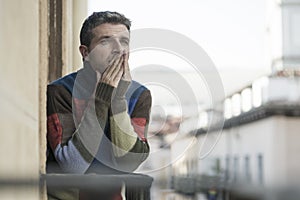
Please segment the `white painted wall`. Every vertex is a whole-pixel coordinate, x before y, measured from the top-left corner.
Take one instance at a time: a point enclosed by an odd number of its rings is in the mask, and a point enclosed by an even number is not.
[[[259,185],[258,166],[258,155],[263,155],[263,184],[268,187],[278,186],[279,185],[288,186],[292,184],[298,184],[300,175],[300,157],[298,154],[300,150],[298,128],[300,122],[300,118],[280,116],[274,116],[229,129],[223,130],[222,133],[214,133],[204,134],[198,137],[198,141],[192,146],[191,150],[185,152],[181,151],[182,158],[179,162],[180,164],[174,163],[176,173],[182,165],[186,167],[185,173],[193,173],[193,169],[187,167],[191,160],[198,159],[198,168],[197,173],[200,174],[214,175],[211,169],[215,164],[215,159],[219,158],[221,162],[221,171],[226,169],[226,157],[229,156],[230,160],[230,166],[229,181],[232,182],[234,173],[234,159],[236,156],[239,160],[238,165],[238,181],[244,181],[245,175],[245,157],[248,156],[250,164],[251,183],[255,185]],[[187,137],[186,139],[176,140],[172,146],[172,155],[180,154],[180,147],[184,147],[191,138]],[[210,151],[206,157],[205,154]]]
[[[0,51],[0,65],[1,69],[0,78],[0,125],[1,129],[0,134],[0,158],[1,162],[0,167],[0,179],[25,179],[38,180],[39,176],[39,92],[38,86],[39,80],[39,9],[39,0],[22,1],[10,0],[1,0],[0,5],[0,22],[1,26],[0,37],[1,50]],[[25,199],[32,200],[39,199],[38,187],[33,187],[24,189],[16,188],[6,189],[8,190],[0,189],[0,199],[10,200],[11,199]]]

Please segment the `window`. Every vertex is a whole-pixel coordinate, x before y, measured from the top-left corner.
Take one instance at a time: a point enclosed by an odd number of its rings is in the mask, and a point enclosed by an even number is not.
[[[225,160],[225,181],[229,181],[230,175],[230,158],[228,155]]]
[[[239,169],[239,158],[238,157],[234,157],[234,173],[233,171],[234,174],[233,181],[236,182],[238,181]]]
[[[251,183],[251,175],[250,162],[250,158],[249,156],[245,156],[245,164],[244,162],[245,166],[245,182],[249,183],[250,181]]]
[[[259,184],[263,184],[264,178],[263,179],[264,175],[263,170],[264,169],[263,156],[262,154],[259,154],[257,158],[258,158],[258,163],[257,161],[258,167],[258,182]]]

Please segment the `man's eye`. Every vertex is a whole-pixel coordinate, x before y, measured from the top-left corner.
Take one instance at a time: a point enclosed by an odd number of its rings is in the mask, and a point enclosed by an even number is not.
[[[108,44],[108,42],[105,38],[104,40],[102,40],[101,39],[100,44],[104,45]]]
[[[120,42],[124,45],[129,45],[129,41],[125,40],[123,40]]]

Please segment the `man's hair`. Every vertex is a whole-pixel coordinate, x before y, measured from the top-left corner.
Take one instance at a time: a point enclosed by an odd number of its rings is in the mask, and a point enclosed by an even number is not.
[[[95,12],[86,19],[83,24],[80,33],[80,41],[81,45],[85,45],[85,46],[89,47],[91,41],[94,36],[92,30],[96,27],[102,24],[107,23],[118,24],[122,24],[126,26],[128,30],[129,31],[130,31],[131,21],[122,14],[121,14],[117,12],[103,11],[105,12]]]

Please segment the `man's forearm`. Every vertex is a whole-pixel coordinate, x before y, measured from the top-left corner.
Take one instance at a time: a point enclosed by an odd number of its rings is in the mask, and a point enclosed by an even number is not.
[[[110,125],[111,135],[111,139],[114,146],[114,152],[117,157],[123,156],[133,149],[137,142],[143,142],[138,137],[139,133],[136,133],[136,129],[139,129],[138,124],[133,124],[131,119],[128,113],[128,106],[127,102],[125,98],[125,94],[129,86],[130,82],[121,80],[118,87],[113,99],[111,107]],[[145,118],[144,120],[144,124],[141,125],[140,129],[144,132],[147,128],[147,123]],[[144,152],[143,148],[136,151]]]

